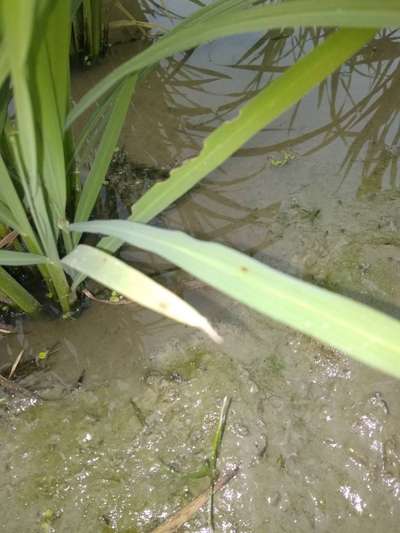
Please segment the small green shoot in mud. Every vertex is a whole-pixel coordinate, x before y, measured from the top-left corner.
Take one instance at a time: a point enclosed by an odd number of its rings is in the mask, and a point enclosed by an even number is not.
[[[281,454],[279,454],[276,461],[278,465],[281,470],[285,470],[286,468],[286,461],[283,455]]]
[[[280,376],[284,370],[285,368],[285,364],[279,356],[275,354],[272,354],[268,359],[268,367],[271,373],[275,376]]]
[[[214,532],[214,502],[215,482],[218,476],[217,463],[225,430],[228,412],[231,402],[231,398],[225,396],[223,401],[218,424],[212,443],[212,450],[210,462],[210,468],[211,480],[209,504],[209,528],[210,532]]]
[[[50,533],[54,531],[55,531],[53,524],[59,518],[60,514],[59,512],[55,512],[50,509],[48,509],[42,513],[41,514],[40,530],[46,533]]]

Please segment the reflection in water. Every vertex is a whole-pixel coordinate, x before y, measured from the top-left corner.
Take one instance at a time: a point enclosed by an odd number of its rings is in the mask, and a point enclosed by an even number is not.
[[[250,239],[238,237],[246,225],[257,233],[255,209],[259,215],[266,209],[278,205],[290,195],[296,195],[306,187],[312,190],[322,189],[339,198],[362,197],[367,193],[398,189],[396,177],[400,154],[399,127],[399,32],[383,31],[372,42],[293,108],[257,135],[181,202],[174,212],[164,216],[168,224],[183,228],[190,233],[223,241],[247,251],[266,248],[264,238]],[[154,165],[171,167],[198,153],[204,138],[216,127],[236,114],[239,108],[269,82],[325,38],[327,30],[300,29],[268,32],[264,34],[240,36],[209,44],[165,60],[143,83],[136,96],[136,105],[132,109],[123,142],[131,158]],[[198,3],[188,1],[178,3],[141,2],[147,20],[174,25],[182,14],[194,9]],[[129,45],[109,60],[116,63],[129,57]],[[272,162],[283,160],[288,151],[295,156],[279,169]],[[331,196],[318,200],[327,201]],[[261,218],[261,222],[271,222]]]
[[[396,175],[400,155],[399,132],[399,32],[381,31],[373,41],[294,107],[258,134],[174,207],[162,215],[164,224],[184,230],[199,237],[218,240],[260,257],[270,256],[270,247],[282,237],[282,214],[292,202],[308,212],[323,213],[330,208],[332,202],[365,197],[366,193],[388,190],[396,191],[398,187]],[[205,137],[224,120],[228,120],[261,88],[325,38],[328,30],[316,29],[285,30],[233,37],[191,50],[164,61],[139,86],[123,134],[122,143],[131,160],[157,167],[171,168],[198,153]],[[188,0],[184,2],[141,2],[144,17],[164,25],[175,24],[180,18],[199,4]],[[112,49],[104,65],[95,70],[84,73],[77,82],[77,96],[111,67],[127,59],[137,51],[138,43],[127,43]]]
[[[232,233],[255,220],[253,209],[265,209],[280,202],[290,194],[296,194],[306,186],[326,189],[337,197],[362,196],[366,193],[398,188],[396,177],[400,153],[399,136],[398,32],[383,32],[373,42],[291,110],[261,132],[193,192],[168,219],[168,223],[181,227],[194,234],[222,240],[248,250]],[[154,126],[161,132],[161,146],[171,154],[168,164],[173,164],[197,153],[205,136],[223,121],[233,116],[240,106],[302,54],[324,38],[323,31],[300,30],[291,34],[270,32],[266,35],[227,39],[224,43],[215,43],[164,62],[147,82],[146,90],[157,92],[157,102],[148,92],[156,117]],[[281,157],[289,149],[297,156],[282,169],[273,168],[271,160]],[[143,144],[138,136],[135,145],[140,148]]]
[[[398,116],[399,110],[399,32],[384,30],[368,46],[344,65],[318,88],[310,98],[306,98],[283,118],[276,121],[280,126],[267,128],[268,138],[264,143],[265,136],[259,135],[257,145],[239,150],[239,156],[262,156],[292,146],[306,156],[334,147],[336,160],[341,162],[339,169],[342,180],[350,176],[352,166],[361,160],[361,182],[357,184],[360,193],[396,187],[396,172],[400,153]],[[281,31],[274,30],[262,35],[228,39],[223,43],[210,44],[199,50],[165,62],[159,72],[168,106],[179,114],[184,121],[185,147],[189,141],[200,140],[221,122],[237,111],[238,107],[305,53],[324,39],[326,30],[300,29],[295,31],[286,29]],[[170,22],[180,20],[174,10],[174,2],[168,3],[168,10],[157,2],[144,2],[142,7],[150,20],[162,21],[166,17]],[[179,11],[185,3],[187,9],[194,9],[191,1],[179,4]],[[190,142],[194,154],[199,148],[197,143]]]
[[[221,122],[237,112],[239,106],[253,96],[261,88],[325,38],[327,31],[319,29],[271,30],[265,34],[235,37],[201,47],[165,61],[151,79],[152,89],[160,82],[156,113],[162,109],[171,111],[171,116],[163,116],[157,124],[164,135],[163,141],[171,147],[171,159],[167,162],[172,165],[176,156],[186,157],[198,151],[201,140]],[[399,106],[397,96],[399,33],[395,31],[383,31],[364,49],[321,85],[312,95],[301,102],[273,127],[267,128],[268,139],[260,135],[256,146],[241,150],[240,156],[254,156],[267,154],[288,146],[300,148],[305,155],[314,153],[330,145],[339,139],[346,174],[367,144],[375,144],[374,153],[368,152],[368,161],[385,159],[385,149],[392,155],[391,173],[398,160],[398,132],[395,124]],[[151,0],[141,0],[142,17],[165,26],[174,24],[206,2],[189,0],[165,3]],[[180,132],[181,154],[175,154],[169,133]],[[134,2],[125,0],[123,4],[133,11]],[[363,175],[369,174],[367,167]],[[381,96],[388,90],[387,97]]]

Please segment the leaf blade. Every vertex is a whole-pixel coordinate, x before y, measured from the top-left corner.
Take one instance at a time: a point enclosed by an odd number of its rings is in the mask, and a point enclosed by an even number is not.
[[[148,222],[197,183],[260,129],[268,124],[282,112],[295,103],[311,88],[339,65],[342,59],[350,57],[358,47],[374,34],[368,30],[340,30],[331,36],[318,48],[306,56],[277,79],[273,81],[243,107],[237,117],[223,124],[208,136],[199,155],[173,170],[170,176],[165,182],[154,185],[134,205],[129,220],[137,222]],[[97,246],[104,250],[115,252],[121,244],[116,238],[104,237]],[[231,133],[236,127],[241,129],[233,142]],[[276,104],[277,95],[286,97],[280,104]],[[340,47],[340,54],[332,53],[337,43]],[[80,275],[74,282],[76,287],[83,279]],[[297,77],[300,70],[301,78]]]
[[[32,314],[38,311],[40,307],[39,302],[20,284],[3,268],[0,265],[0,292],[6,295],[11,300],[21,309],[28,314]]]
[[[26,252],[19,252],[7,250],[0,250],[0,265],[7,266],[22,266],[35,265],[49,263],[49,259],[44,256],[30,253]]]
[[[73,251],[62,259],[62,264],[67,267],[81,272],[139,304],[184,324],[200,329],[216,341],[221,340],[206,318],[199,313],[191,306],[170,291],[139,271],[127,265],[118,259],[95,248],[85,245],[78,245]]]
[[[90,173],[85,182],[78,204],[75,215],[75,222],[88,220],[94,206],[101,188],[104,182],[105,176],[121,131],[129,105],[137,83],[137,76],[135,75],[123,81],[117,92],[112,108],[111,115],[104,130]],[[76,244],[79,238],[76,234],[74,241]]]
[[[42,156],[39,161],[39,165],[42,182],[50,199],[49,209],[52,213],[54,230],[57,235],[59,224],[64,221],[67,201],[67,181],[65,165],[64,142],[64,123],[68,105],[69,91],[69,46],[70,24],[69,15],[70,11],[69,2],[62,0],[53,0],[49,10],[40,22],[40,36],[36,27],[36,33],[37,49],[34,56],[35,66],[33,70],[34,81],[31,85],[31,90],[37,127],[40,132],[40,140]]]
[[[283,74],[264,88],[243,107],[235,118],[222,124],[207,137],[200,153],[195,157],[184,162],[181,166],[174,169],[166,181],[156,184],[141,197],[133,207],[131,220],[139,222],[147,222],[156,216],[164,209],[190,189],[204,177],[221,164],[247,141],[267,124],[271,122],[304,96],[315,86],[324,79],[354,53],[374,35],[375,30],[353,30],[343,29],[328,37],[324,42],[295,64]]]
[[[263,31],[285,27],[314,26],[340,26],[358,28],[364,28],[395,27],[400,25],[400,7],[397,0],[380,0],[379,6],[375,0],[327,0],[317,3],[313,0],[301,0],[250,8],[246,10],[235,10],[231,13],[222,12],[212,18],[208,18],[206,25],[197,12],[198,21],[194,23],[183,22],[183,27],[177,27],[146,50],[118,67],[88,92],[72,110],[67,120],[67,128],[89,107],[100,97],[126,76],[156,63],[166,57],[212,40],[230,35],[251,32]]]
[[[72,230],[109,234],[142,249],[153,252],[170,261],[226,294],[262,313],[270,317],[339,349],[358,360],[400,378],[400,322],[391,317],[355,301],[312,285],[275,270],[239,252],[222,245],[197,240],[180,232],[162,229],[126,221],[116,220],[88,222],[70,226]]]

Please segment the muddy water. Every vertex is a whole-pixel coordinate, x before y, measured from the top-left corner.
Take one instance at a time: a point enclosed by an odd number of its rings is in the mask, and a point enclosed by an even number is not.
[[[400,500],[399,382],[347,359],[344,355],[253,313],[206,287],[195,286],[186,275],[179,273],[165,276],[164,281],[210,317],[225,340],[219,348],[200,335],[136,307],[93,304],[78,320],[19,323],[17,335],[0,340],[3,359],[13,360],[23,346],[27,359],[59,342],[57,351],[19,382],[40,395],[41,401],[18,395],[0,402],[0,491],[0,531],[117,532],[150,531],[207,487],[208,479],[196,475],[209,456],[223,398],[232,398],[218,466],[223,473],[239,465],[239,473],[215,498],[215,530],[229,532],[398,531]],[[268,127],[161,218],[163,223],[194,235],[230,244],[277,268],[354,297],[397,316],[400,302],[399,198],[397,171],[399,151],[399,88],[398,35],[384,34],[292,110]],[[223,120],[234,115],[240,105],[314,43],[317,35],[304,32],[288,35],[248,36],[223,40],[164,63],[144,81],[131,108],[121,143],[132,161],[166,168],[198,152],[204,136]],[[77,95],[114,64],[129,56],[139,45],[130,42],[114,47],[103,65],[80,76],[76,83]],[[120,255],[154,272],[166,265],[151,256],[126,247]],[[204,507],[182,530],[200,532],[209,531],[209,513]]]

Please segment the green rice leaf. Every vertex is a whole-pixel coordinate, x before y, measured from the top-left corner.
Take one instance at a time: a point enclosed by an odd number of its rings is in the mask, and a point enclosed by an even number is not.
[[[182,323],[202,330],[214,340],[219,342],[220,338],[205,317],[204,317],[188,304],[164,287],[134,268],[127,265],[118,259],[95,248],[84,245],[80,245],[61,260],[62,264],[69,269],[73,269],[87,275],[109,288],[118,292],[127,298],[163,315]]]
[[[50,220],[42,183],[39,173],[38,157],[40,142],[34,119],[34,106],[31,92],[33,88],[30,78],[30,68],[28,58],[36,15],[42,12],[45,3],[38,0],[32,0],[28,2],[21,0],[4,0],[1,5],[1,12],[5,43],[10,66],[14,100],[17,118],[18,132],[9,136],[10,145],[12,145],[14,161],[25,194],[25,198],[36,226],[41,243],[47,256],[57,261],[58,257],[55,230]]]
[[[9,208],[4,204],[0,201],[0,223],[4,224],[9,227],[16,229],[18,226]]]
[[[6,224],[18,231],[23,239],[29,251],[40,255],[42,251],[38,242],[36,236],[27,216],[24,206],[15,188],[3,159],[0,154],[0,204],[2,207],[0,210],[0,216]]]
[[[155,185],[141,197],[132,209],[132,220],[139,222],[148,222],[191,188],[205,176],[220,165],[254,135],[299,100],[343,63],[349,57],[373,37],[375,30],[360,30],[342,29],[332,35],[278,78],[271,82],[242,108],[237,117],[224,123],[213,131],[206,139],[200,154],[172,171],[169,179]]]
[[[8,57],[5,48],[4,42],[3,40],[0,44],[0,88],[4,83],[9,74],[10,70],[9,68]]]
[[[72,110],[67,121],[67,127],[100,97],[107,92],[122,79],[131,74],[156,63],[166,57],[215,39],[234,34],[263,31],[285,27],[314,26],[340,26],[358,28],[398,27],[400,23],[400,5],[398,0],[326,0],[322,2],[315,0],[299,0],[235,10],[230,13],[222,12],[212,17],[208,16],[207,23],[201,18],[201,11],[192,16],[197,17],[197,22],[192,22],[190,18],[138,55],[119,66],[88,92]]]
[[[39,162],[42,149],[40,131],[36,124],[37,110],[37,96],[32,78],[32,73],[38,65],[35,63],[36,53],[45,35],[41,26],[49,8],[53,9],[56,4],[47,0],[4,0],[0,3],[3,37],[10,67],[14,101],[16,112],[18,131],[8,137],[19,179],[23,187],[26,202],[35,225],[40,243],[46,256],[52,259],[55,263],[46,265],[47,279],[52,278],[49,287],[54,286],[63,309],[66,313],[69,309],[68,293],[69,289],[65,275],[58,262],[57,235],[58,231],[47,200],[46,191],[43,185],[42,167]],[[47,181],[53,176],[46,176]]]
[[[219,244],[202,242],[177,231],[166,230],[127,221],[116,220],[114,221],[97,221],[75,224],[70,227],[74,231],[108,234],[137,247],[157,254],[235,299],[268,316],[343,351],[362,362],[400,378],[400,322],[391,317],[350,299],[315,286],[275,270],[239,252]]]
[[[39,310],[40,306],[39,302],[21,285],[7,272],[4,268],[0,267],[0,292],[6,296],[23,311],[29,314],[33,314]]]
[[[103,20],[102,13],[103,7],[101,2],[97,0],[83,0],[82,8],[83,12],[83,17],[85,28],[84,34],[87,41],[87,48],[91,57],[95,58],[99,56],[103,42]]]
[[[36,227],[40,239],[40,243],[47,255],[57,260],[58,255],[54,231],[48,216],[46,203],[44,197],[44,191],[40,182],[29,173],[29,177],[25,172],[25,167],[20,148],[18,134],[10,134],[8,137],[9,144],[12,151],[13,160],[18,174],[18,178],[22,185],[24,193],[24,205],[18,195],[18,199],[24,211],[26,202]],[[19,224],[23,219],[22,210],[16,219]],[[6,205],[17,205],[17,201],[11,203],[5,196]],[[1,171],[1,163],[0,165],[0,173]]]
[[[25,211],[24,206],[16,191],[3,160],[0,155],[0,199],[3,203],[0,202],[0,218],[11,227],[18,231],[29,252],[37,256],[42,256],[43,252],[38,240],[35,232],[32,227]],[[45,264],[41,262],[37,265],[50,289],[54,284],[58,293],[65,303],[65,311],[68,307],[68,305],[66,293],[68,289],[63,271],[56,265]],[[53,277],[52,282],[49,277]]]
[[[70,24],[69,19],[70,11],[68,2],[64,0],[52,0],[51,9],[46,13],[46,17],[40,25],[40,32],[37,36],[38,51],[34,52],[38,55],[33,72],[36,82],[31,88],[35,100],[37,125],[41,132],[42,158],[39,166],[44,186],[50,199],[49,206],[52,212],[54,231],[57,236],[59,227],[64,221],[65,217],[67,188],[64,149],[64,123],[68,105],[69,93],[69,52]]]
[[[37,0],[31,0],[27,2],[23,0],[3,0],[1,7],[1,13],[4,44],[8,62],[11,72],[13,86],[15,106],[17,113],[20,130],[21,147],[26,166],[34,176],[37,176],[37,157],[36,136],[33,111],[29,88],[27,64],[35,20],[35,11]]]
[[[8,119],[8,114],[9,104],[12,97],[12,93],[9,81],[8,80],[4,81],[0,86],[0,136],[4,136],[3,135]],[[1,49],[0,51],[0,63],[1,61]]]
[[[25,252],[18,252],[0,249],[0,265],[7,266],[24,266],[31,265],[44,264],[49,262],[48,258],[44,256],[33,254]]]
[[[86,180],[80,197],[75,216],[75,221],[83,221],[88,219],[91,213],[105,179],[106,173],[110,163],[115,148],[130,104],[137,80],[137,75],[125,79],[118,88],[112,105],[111,114],[105,128],[92,165],[89,175]],[[79,235],[75,235],[75,242],[79,241]]]
[[[110,111],[114,104],[117,91],[115,89],[98,101],[79,132],[77,132],[74,138],[74,150],[67,164],[67,168],[71,169],[76,161],[80,159],[84,159],[86,155],[86,151],[90,150],[92,146],[96,146],[99,141],[99,131],[103,132],[107,122],[110,117]]]
[[[83,0],[71,0],[71,4],[70,8],[71,12],[71,17],[73,18],[76,14],[78,10],[81,5]]]
[[[319,83],[374,35],[374,30],[352,30],[342,29],[333,34],[325,41],[279,77],[266,86],[260,93],[243,106],[237,117],[221,125],[208,136],[199,155],[173,170],[166,181],[155,185],[144,194],[134,205],[129,219],[136,222],[148,222],[185,193],[232,154],[261,129],[302,98],[308,91]],[[98,245],[101,249],[115,252],[121,243],[112,238],[103,238]],[[75,279],[75,286],[82,282],[82,277]]]

